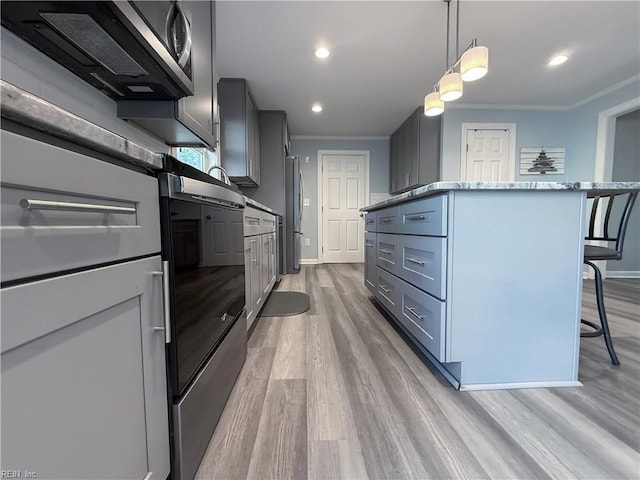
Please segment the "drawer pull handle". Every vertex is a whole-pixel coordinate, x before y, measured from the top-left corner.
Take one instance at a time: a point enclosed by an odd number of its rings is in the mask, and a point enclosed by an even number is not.
[[[416,259],[414,258],[406,257],[406,260],[409,262],[420,265],[420,266],[424,266],[425,262],[421,260]]]
[[[392,223],[393,221],[393,219],[389,218],[384,218],[379,221],[382,223]]]
[[[372,243],[366,243],[365,246],[368,247],[373,247],[376,245]]]
[[[156,332],[164,332],[165,342],[167,344],[171,343],[171,332],[170,309],[170,301],[169,262],[167,261],[162,261],[162,271],[156,271],[152,272],[152,276],[158,276],[162,277],[163,283],[163,312],[164,326],[157,326],[152,329]]]
[[[382,285],[379,285],[379,288],[386,293],[392,292],[391,291],[391,290]]]
[[[380,248],[379,250],[381,253],[388,254],[392,254],[393,252],[391,250],[385,249]]]
[[[417,318],[422,321],[424,318],[425,317],[417,313],[415,309],[411,307],[405,306],[406,311],[407,310],[413,315]]]
[[[374,221],[373,219],[368,219],[370,220],[366,220],[366,224],[370,224],[375,222]]]
[[[410,216],[406,216],[406,219],[410,221],[416,221],[425,220],[426,217],[423,215],[408,215]]]
[[[54,210],[65,211],[88,212],[107,213],[130,214],[135,214],[137,210],[133,207],[125,207],[102,205],[65,202],[24,199],[22,199],[19,204],[22,208],[32,210]]]

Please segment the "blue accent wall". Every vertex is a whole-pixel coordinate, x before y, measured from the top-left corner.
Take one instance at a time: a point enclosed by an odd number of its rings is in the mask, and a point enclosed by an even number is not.
[[[310,246],[306,247],[303,242],[301,258],[311,260],[319,258],[318,247],[318,150],[352,150],[369,151],[370,157],[370,196],[375,199],[376,195],[388,195],[389,189],[389,138],[357,139],[297,139],[293,137],[291,143],[292,154],[299,157],[304,183],[304,198],[309,198],[310,206],[303,208],[302,228],[303,238],[309,238]],[[308,156],[309,162],[305,162]]]
[[[636,98],[640,98],[640,78],[636,77],[633,81],[571,110],[479,109],[450,108],[443,113],[442,180],[460,180],[462,123],[516,123],[516,151],[515,180],[525,181],[540,180],[539,176],[519,175],[519,152],[521,147],[534,146],[562,146],[566,148],[565,175],[546,174],[544,181],[592,181],[594,176],[598,114],[602,111]]]

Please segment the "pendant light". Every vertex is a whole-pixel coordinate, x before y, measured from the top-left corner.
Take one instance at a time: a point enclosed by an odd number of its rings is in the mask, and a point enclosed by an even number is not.
[[[483,46],[478,46],[475,38],[471,46],[463,54],[460,60],[460,69],[462,81],[473,81],[484,77],[488,71],[488,48]]]
[[[432,92],[425,96],[424,105],[424,115],[429,116],[436,116],[444,112],[444,102],[454,101],[463,95],[463,81],[472,81],[484,77],[488,71],[488,47],[478,46],[475,38],[460,56],[459,53],[459,0],[456,1],[456,53],[457,57],[454,63],[449,66],[450,13],[450,0],[444,0],[447,4],[446,52],[446,71],[434,87]]]
[[[456,72],[451,72],[446,74],[439,80],[439,85],[440,99],[446,102],[453,101],[461,97],[463,93],[463,84],[461,74]]]
[[[444,104],[440,97],[439,92],[435,91],[425,96],[424,107],[424,114],[427,116],[436,116],[442,114],[444,110]]]

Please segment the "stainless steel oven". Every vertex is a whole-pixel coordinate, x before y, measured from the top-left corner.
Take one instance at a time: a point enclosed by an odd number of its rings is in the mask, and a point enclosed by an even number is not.
[[[184,175],[194,172],[184,167],[178,174],[167,172],[160,174],[162,245],[163,260],[168,262],[170,299],[170,336],[168,346],[168,373],[172,419],[171,425],[172,465],[173,479],[193,478],[237,376],[246,357],[246,328],[243,220],[244,197],[237,191],[212,178],[206,182]],[[195,175],[204,179],[202,172]]]

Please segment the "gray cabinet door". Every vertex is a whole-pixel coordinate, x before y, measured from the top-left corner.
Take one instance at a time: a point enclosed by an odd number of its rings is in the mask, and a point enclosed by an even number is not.
[[[398,175],[399,165],[401,161],[400,142],[400,131],[396,131],[391,135],[390,142],[390,192],[395,193],[401,189],[398,179]]]
[[[376,287],[376,232],[365,232],[365,263],[364,267],[365,271],[365,286],[373,293],[375,293]]]
[[[37,473],[39,478],[65,478],[70,479],[103,478],[123,479],[166,478],[169,472],[168,424],[164,348],[164,333],[154,328],[164,326],[162,312],[162,279],[151,272],[160,271],[160,256],[1,289],[0,293],[2,320],[2,425],[1,440],[3,469],[28,469]]]
[[[234,78],[222,78],[218,83],[218,100],[220,108],[221,135],[220,144],[222,165],[233,182],[241,186],[258,186],[260,179],[259,154],[259,130],[257,117],[258,109],[249,89],[246,80]]]
[[[214,137],[213,112],[213,90],[215,85],[213,75],[213,45],[214,39],[212,29],[213,16],[212,11],[214,7],[211,2],[194,1],[182,0],[182,7],[191,13],[191,26],[193,38],[192,56],[194,95],[182,98],[180,102],[180,113],[185,124],[189,127],[205,130],[210,136]]]
[[[252,248],[255,252],[252,258],[251,267],[251,275],[252,287],[251,285],[253,307],[256,315],[258,314],[263,300],[262,277],[262,235],[251,237],[252,244]]]
[[[252,274],[253,274],[252,264],[255,257],[255,252],[253,239],[255,237],[245,237],[244,240],[245,264],[245,301],[247,312],[247,329],[251,326],[256,316],[253,292],[252,290],[253,286]]]
[[[261,285],[262,293],[265,299],[269,292],[270,274],[270,264],[271,246],[271,234],[262,234],[260,237],[262,253],[261,262]]]
[[[405,132],[404,139],[405,143],[404,156],[404,168],[405,188],[410,189],[418,186],[419,180],[418,176],[419,172],[418,144],[419,138],[420,110],[416,110],[409,118],[406,122],[404,128]]]
[[[419,185],[423,185],[439,181],[440,179],[440,153],[441,131],[441,124],[442,120],[440,116],[436,117],[427,117],[423,115],[419,117],[420,121],[418,149],[419,148],[418,156],[419,160],[419,175],[417,181]]]

